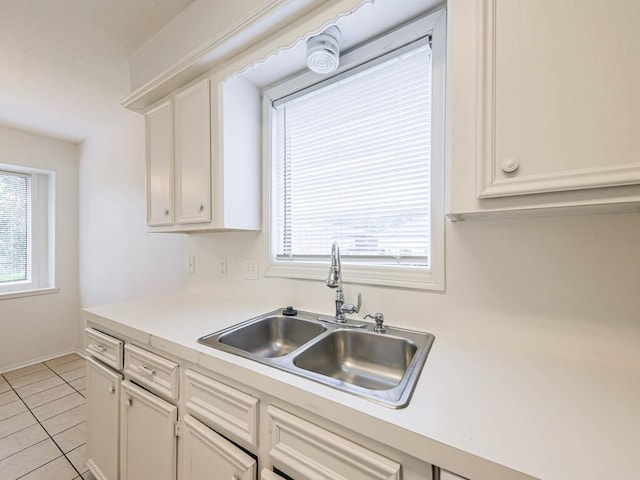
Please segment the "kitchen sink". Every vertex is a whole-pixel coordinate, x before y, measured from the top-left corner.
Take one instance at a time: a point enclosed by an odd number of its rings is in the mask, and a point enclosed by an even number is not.
[[[275,357],[286,355],[324,332],[326,328],[322,325],[289,316],[279,315],[271,315],[257,320],[220,336],[217,341],[260,357]]]
[[[303,377],[393,408],[403,408],[408,404],[435,337],[427,333],[388,327],[383,333],[374,331],[375,324],[366,322],[337,323],[332,319],[314,313],[298,311],[293,315],[283,315],[292,311],[280,309],[246,321],[218,332],[199,338],[198,342],[209,347],[237,355]]]
[[[412,342],[406,339],[373,333],[350,330],[339,330],[323,338],[296,356],[294,360],[294,365],[303,369],[323,375],[346,383],[373,390],[388,390],[394,388],[400,383],[412,360],[417,350],[417,346]]]

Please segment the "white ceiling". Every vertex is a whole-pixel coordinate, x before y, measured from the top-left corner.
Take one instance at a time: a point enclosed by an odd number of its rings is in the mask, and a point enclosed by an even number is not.
[[[122,110],[120,99],[130,93],[128,59],[132,52],[194,0],[0,0],[0,125],[8,126],[77,142],[82,141],[110,123]]]

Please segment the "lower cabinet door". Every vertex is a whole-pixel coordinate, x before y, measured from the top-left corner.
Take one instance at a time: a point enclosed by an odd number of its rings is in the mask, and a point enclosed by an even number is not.
[[[120,422],[119,418],[120,404],[121,375],[106,367],[90,357],[87,361],[87,375],[86,379],[87,389],[87,430],[86,434],[87,456],[87,465],[96,478],[100,480],[117,480],[119,465],[119,446]]]
[[[121,451],[122,473],[122,480],[140,480],[144,479],[163,480],[175,480],[177,472],[177,439],[176,435],[177,413],[177,407],[163,400],[129,381],[125,380],[122,384],[122,447]]]
[[[255,459],[250,456],[227,440],[188,414],[183,417],[181,432],[181,438],[183,445],[182,471],[180,476],[180,480],[208,480],[212,479],[237,480],[255,480],[257,475],[257,465]]]
[[[284,480],[284,478],[277,474],[265,468],[261,472],[260,480]]]
[[[445,470],[441,470],[440,473],[440,480],[466,480],[466,479],[457,475],[452,473]]]
[[[271,437],[271,449],[269,453],[275,467],[293,477],[308,480],[401,480],[401,465],[394,461],[323,428],[291,414],[270,404],[268,409]]]

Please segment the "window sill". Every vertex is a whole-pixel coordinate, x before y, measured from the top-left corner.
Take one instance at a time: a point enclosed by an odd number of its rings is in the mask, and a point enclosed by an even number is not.
[[[0,300],[6,300],[24,297],[42,295],[54,294],[59,292],[59,288],[38,288],[40,289],[25,290],[21,291],[9,292],[4,293],[0,292]]]
[[[378,267],[348,264],[343,263],[342,268],[343,272],[342,281],[346,283],[373,285],[398,288],[437,291],[445,291],[444,278],[439,276],[435,273],[424,269],[408,267]],[[275,277],[325,281],[328,273],[329,264],[274,262],[266,269],[265,277]]]

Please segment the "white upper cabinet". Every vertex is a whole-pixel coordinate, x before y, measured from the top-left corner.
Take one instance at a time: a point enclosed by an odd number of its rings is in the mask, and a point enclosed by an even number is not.
[[[182,232],[260,229],[261,192],[260,179],[260,103],[259,92],[256,88],[239,91],[237,81],[225,81],[220,75],[210,78],[204,78],[177,91],[146,111],[147,145],[147,197],[148,213],[147,224],[151,232]]]
[[[211,222],[211,143],[209,81],[204,80],[177,94],[174,99],[175,116],[174,121],[175,155],[175,166],[176,180],[175,184],[176,204],[176,223],[182,224]]]
[[[450,5],[452,40],[450,44],[451,67],[448,92],[451,106],[450,137],[452,168],[452,212],[478,211],[616,204],[640,201],[640,136],[636,132],[640,119],[640,39],[637,34],[637,20],[640,16],[640,2],[624,2],[615,5],[595,0],[580,2],[579,8],[567,0],[454,0]]]
[[[172,101],[165,101],[146,113],[147,128],[147,224],[151,226],[172,225],[174,216],[173,207],[174,203],[173,190],[174,169],[173,122]]]

